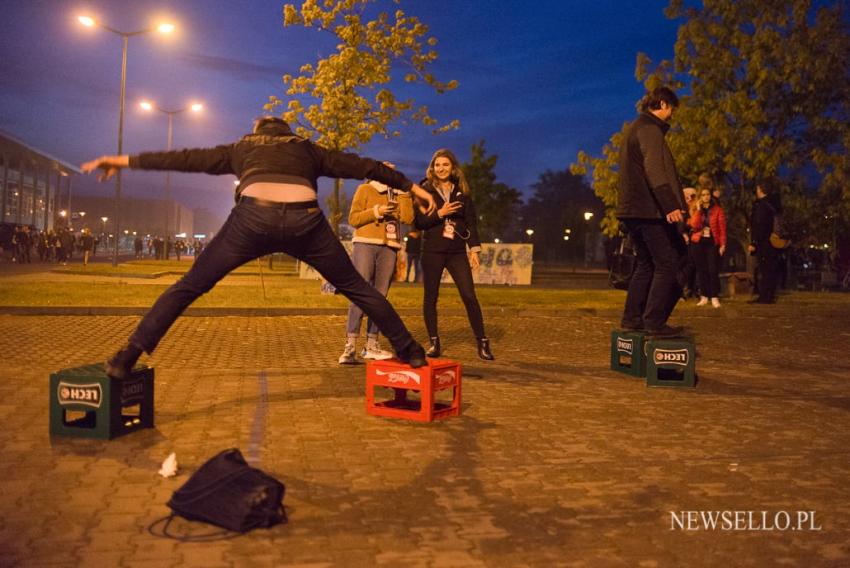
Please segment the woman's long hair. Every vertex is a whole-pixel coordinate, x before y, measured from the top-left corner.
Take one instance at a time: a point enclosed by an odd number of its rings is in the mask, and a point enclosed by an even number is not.
[[[469,187],[455,155],[448,149],[443,148],[437,150],[433,155],[426,171],[426,179],[435,187],[438,180],[434,171],[434,164],[437,158],[444,157],[449,159],[452,165],[451,177],[456,185],[460,187],[464,195],[469,195]]]

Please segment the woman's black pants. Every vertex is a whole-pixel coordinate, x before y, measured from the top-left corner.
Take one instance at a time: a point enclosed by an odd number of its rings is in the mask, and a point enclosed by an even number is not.
[[[442,273],[444,268],[448,270],[457,287],[467,312],[469,321],[476,338],[486,337],[481,309],[475,293],[473,279],[468,257],[465,252],[455,253],[441,253],[424,251],[421,257],[424,286],[424,301],[423,310],[426,327],[430,337],[438,337],[437,312],[437,304]]]
[[[702,237],[698,243],[692,245],[694,249],[699,287],[701,295],[709,298],[719,297],[720,288],[719,273],[720,258],[718,249],[713,238],[709,237]]]

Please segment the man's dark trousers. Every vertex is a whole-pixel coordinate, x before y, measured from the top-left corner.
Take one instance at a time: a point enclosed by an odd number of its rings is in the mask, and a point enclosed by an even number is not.
[[[386,299],[364,280],[354,268],[348,255],[315,202],[308,208],[304,203],[279,205],[269,207],[242,202],[235,206],[219,232],[198,257],[187,274],[163,293],[144,317],[131,337],[129,342],[151,353],[174,321],[196,298],[205,293],[232,270],[259,257],[276,252],[283,252],[312,266],[343,295],[356,304],[375,322],[397,352],[406,352],[415,342],[398,315]]]
[[[657,330],[665,325],[681,295],[682,289],[677,279],[677,270],[683,254],[687,254],[683,239],[676,230],[676,226],[660,219],[623,219],[636,252],[636,266],[629,285],[622,322],[623,326],[642,327],[648,330]]]
[[[781,266],[779,251],[770,245],[768,241],[759,244],[757,248],[757,266],[759,277],[757,282],[758,296],[758,301],[763,302],[774,302],[776,299],[776,292]]]

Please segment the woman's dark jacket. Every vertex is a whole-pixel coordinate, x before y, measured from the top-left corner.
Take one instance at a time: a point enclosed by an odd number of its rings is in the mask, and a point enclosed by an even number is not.
[[[439,191],[434,188],[430,181],[424,181],[420,185],[432,195],[436,203],[436,210],[429,215],[424,214],[415,206],[415,226],[423,231],[423,252],[458,253],[465,253],[467,244],[472,251],[480,250],[480,243],[477,227],[477,217],[473,202],[469,195],[465,195],[456,184],[449,197],[450,201],[460,202],[464,205],[459,211],[443,218],[439,217],[437,211],[444,205],[445,201]],[[455,239],[448,239],[443,236],[443,231],[445,219],[449,219],[455,223]]]
[[[308,185],[316,189],[318,177],[358,179],[372,179],[404,191],[410,191],[413,183],[401,173],[388,167],[380,162],[351,153],[327,150],[303,138],[293,135],[290,129],[284,125],[271,123],[264,126],[256,133],[246,135],[235,143],[204,149],[189,149],[166,152],[151,152],[130,156],[130,168],[205,173],[216,175],[229,174],[237,175],[240,182],[236,190],[237,199],[244,188],[254,182],[291,183]]]

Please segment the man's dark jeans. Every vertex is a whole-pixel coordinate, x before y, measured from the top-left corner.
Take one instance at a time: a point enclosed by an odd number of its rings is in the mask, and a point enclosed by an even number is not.
[[[757,278],[758,302],[774,302],[776,299],[776,291],[781,269],[781,264],[779,251],[770,245],[768,241],[758,244],[756,248],[758,280]]]
[[[636,251],[636,265],[628,289],[621,325],[632,327],[642,327],[648,330],[656,330],[665,325],[682,293],[682,288],[677,278],[677,272],[683,258],[687,253],[683,238],[677,231],[675,226],[663,220],[635,219],[623,219]]]
[[[319,207],[304,209],[282,204],[274,207],[265,207],[242,202],[236,205],[220,231],[198,257],[187,274],[163,293],[144,317],[130,339],[131,343],[151,353],[176,319],[196,298],[212,289],[214,285],[231,271],[245,263],[274,252],[283,252],[312,266],[343,295],[356,304],[375,322],[397,352],[406,352],[415,342],[398,315],[387,300],[358,274],[344,248],[332,231]]]

